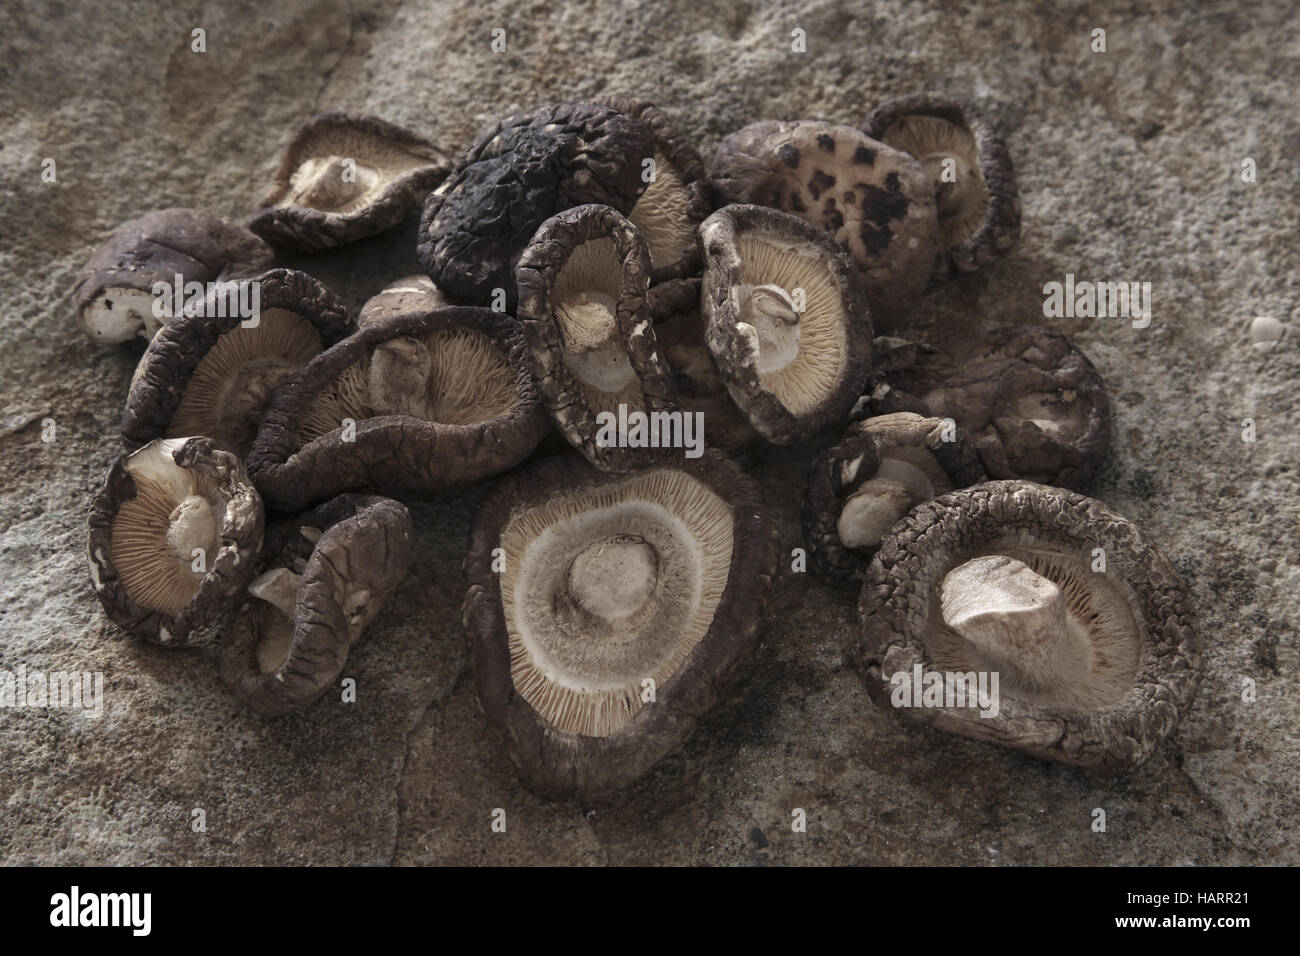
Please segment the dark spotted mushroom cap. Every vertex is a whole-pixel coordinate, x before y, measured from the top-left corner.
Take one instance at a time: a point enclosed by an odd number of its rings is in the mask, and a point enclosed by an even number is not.
[[[504,477],[484,501],[474,521],[466,567],[468,586],[463,611],[478,702],[521,774],[535,788],[553,795],[599,796],[628,785],[686,742],[700,717],[738,681],[756,645],[759,625],[778,559],[779,540],[756,483],[725,457],[710,449],[699,459],[676,458],[631,474],[609,475],[572,455],[545,460]]]
[[[376,496],[344,495],[293,519],[277,523],[268,530],[257,577],[221,644],[221,676],[237,698],[260,716],[273,717],[304,708],[318,699],[339,678],[351,649],[359,640],[363,630],[392,597],[409,566],[412,528],[409,511],[399,502]]]
[[[998,713],[984,716],[971,706],[901,707],[908,715],[943,730],[1007,746],[1031,755],[1099,772],[1123,772],[1146,761],[1188,710],[1200,680],[1201,661],[1194,609],[1184,585],[1165,557],[1134,525],[1099,502],[1076,493],[1023,481],[994,481],[957,491],[918,506],[887,536],[867,573],[859,603],[861,630],[849,648],[865,676],[868,693],[882,708],[894,709],[895,675],[936,672],[999,672]],[[982,559],[992,559],[994,569],[1014,567],[1050,592],[1058,612],[1052,627],[1036,609],[1033,617],[1014,590],[984,590],[973,595],[976,615],[966,614],[959,625],[945,603],[956,572]],[[1045,677],[1031,683],[1015,676],[1029,654]],[[947,625],[968,627],[969,640]],[[1104,554],[1104,570],[1098,570],[1097,548]]]
[[[868,400],[875,414],[904,410],[951,418],[971,435],[989,478],[1019,478],[1075,489],[1085,487],[1104,459],[1110,444],[1111,414],[1105,386],[1092,362],[1063,334],[1041,326],[1011,326],[980,333],[946,336],[940,348],[918,348],[885,374]]]
[[[202,435],[213,439],[217,446],[243,456],[249,451],[262,416],[276,388],[321,351],[345,338],[355,327],[341,298],[309,275],[294,270],[276,269],[211,292],[197,313],[176,318],[154,338],[137,368],[122,417],[122,436],[129,449],[163,437]],[[242,307],[257,302],[257,315],[246,321]]]
[[[702,296],[708,349],[733,399],[755,429],[776,444],[791,444],[821,429],[846,423],[870,371],[872,327],[862,283],[850,258],[830,236],[801,219],[761,205],[731,205],[717,211],[700,227],[706,262]],[[803,293],[804,311],[796,310],[796,294]]]
[[[903,412],[858,421],[850,425],[841,440],[818,456],[810,471],[802,509],[803,532],[816,571],[846,576],[862,570],[879,545],[880,535],[921,501],[985,480],[984,472],[970,438],[953,423]]]
[[[148,341],[171,317],[155,315],[154,283],[161,282],[172,288],[179,274],[183,284],[227,281],[260,273],[271,267],[275,256],[271,248],[249,230],[193,208],[168,208],[121,224],[78,274],[72,300],[83,329],[96,344],[110,346],[141,337]]]
[[[247,460],[250,472],[267,502],[282,510],[292,510],[345,493],[429,495],[488,477],[517,465],[536,447],[548,429],[546,414],[524,360],[524,347],[518,323],[507,315],[484,309],[458,306],[409,315],[397,315],[369,324],[311,361],[276,391]]]
[[[631,223],[610,206],[588,204],[561,212],[544,222],[520,258],[516,278],[519,294],[518,318],[523,328],[529,364],[547,410],[566,439],[601,469],[619,470],[636,465],[640,449],[601,442],[602,426],[598,418],[603,411],[618,416],[620,404],[629,412],[671,412],[677,409],[674,381],[656,339],[648,302],[650,261],[646,241]]]
[[[384,231],[418,209],[427,194],[444,179],[451,165],[442,150],[415,133],[376,117],[331,110],[314,115],[295,133],[282,158],[272,187],[248,226],[273,245],[307,252],[336,247]]]
[[[1006,144],[988,119],[970,103],[936,92],[921,92],[889,100],[872,111],[862,125],[863,133],[914,156],[923,163],[935,187],[938,206],[940,248],[935,263],[935,277],[941,279],[979,269],[1010,251],[1020,237],[1021,205],[1013,164]],[[952,160],[953,181],[945,181],[942,175],[945,160]]]
[[[926,287],[938,246],[938,226],[933,189],[921,164],[908,155],[868,137],[855,128],[808,121],[762,121],[742,128],[721,141],[710,175],[719,203],[756,204],[773,207],[798,216],[829,233],[848,251],[861,271],[875,324],[883,329],[900,323]]]
[[[203,437],[156,441],[120,459],[111,469],[101,490],[93,498],[88,522],[90,575],[97,595],[107,615],[126,631],[151,642],[171,647],[200,642],[220,633],[230,616],[232,602],[250,577],[262,540],[264,521],[262,503],[239,460]]]
[[[647,187],[642,178],[642,161],[655,155],[655,139],[644,123],[608,106],[590,102],[568,102],[508,117],[484,132],[461,158],[442,186],[428,197],[423,211],[418,248],[420,262],[434,282],[453,300],[475,305],[490,305],[495,289],[504,289],[508,309],[513,310],[515,302],[514,270],[520,255],[543,222],[556,213],[586,203],[606,204],[625,214],[630,211]]]

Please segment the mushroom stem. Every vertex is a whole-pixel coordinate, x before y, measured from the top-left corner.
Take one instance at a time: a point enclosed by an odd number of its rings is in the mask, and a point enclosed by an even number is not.
[[[290,202],[321,209],[335,209],[348,204],[370,190],[378,180],[378,172],[373,167],[358,163],[353,159],[333,155],[326,157],[313,157],[305,161],[293,174]]]
[[[285,567],[276,567],[264,573],[247,586],[250,593],[275,607],[291,622],[295,619],[295,609],[296,593],[301,580],[300,575]]]
[[[799,314],[794,306],[793,298],[781,287],[774,285],[741,285],[739,289],[739,322],[754,329],[758,347],[758,370],[764,374],[776,372],[790,364],[798,356],[799,330]]]
[[[976,648],[990,662],[1040,688],[1058,686],[1068,677],[1065,653],[1072,631],[1063,592],[1057,585],[1022,562],[1001,554],[974,558],[948,572],[940,586],[941,612],[945,624]]]
[[[913,499],[907,488],[898,481],[878,477],[865,482],[860,489],[846,500],[837,522],[837,535],[845,548],[875,548],[890,529],[913,507]]]
[[[210,562],[219,546],[218,518],[211,503],[204,496],[190,495],[181,501],[171,512],[166,537],[167,546],[172,555],[183,565],[192,566],[196,550],[202,550],[204,558],[204,568]]]
[[[659,560],[655,548],[641,536],[620,534],[607,537],[588,545],[571,561],[566,582],[567,594],[573,603],[588,615],[602,622],[609,623],[625,620],[640,612],[654,594],[658,583]]]
[[[583,291],[556,304],[555,315],[564,340],[565,364],[578,379],[598,390],[606,392],[618,392],[633,382],[637,377],[618,332],[614,298],[604,293]]]

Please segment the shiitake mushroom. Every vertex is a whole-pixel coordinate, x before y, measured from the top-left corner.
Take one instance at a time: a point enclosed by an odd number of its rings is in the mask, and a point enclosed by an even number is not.
[[[859,605],[861,630],[848,644],[865,677],[869,695],[883,708],[894,709],[893,693],[915,673],[984,674],[998,677],[996,705],[989,714],[968,705],[907,706],[907,715],[945,730],[1010,747],[1031,755],[1099,772],[1123,772],[1148,760],[1189,707],[1200,679],[1201,661],[1194,609],[1182,581],[1164,556],[1126,519],[1084,495],[1025,481],[993,481],[956,491],[917,506],[885,536],[863,582]]]

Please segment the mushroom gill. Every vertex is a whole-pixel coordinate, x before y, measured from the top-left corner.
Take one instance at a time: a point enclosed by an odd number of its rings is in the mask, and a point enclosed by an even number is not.
[[[628,220],[642,233],[648,244],[652,264],[656,269],[670,266],[681,258],[683,253],[695,242],[696,223],[691,219],[691,204],[686,185],[663,153],[657,149],[654,156],[655,176],[627,215]]]
[[[843,378],[847,340],[845,329],[850,320],[845,311],[841,291],[821,250],[769,234],[750,231],[737,236],[743,282],[737,293],[746,301],[740,302],[739,321],[753,328],[751,342],[756,354],[760,382],[794,415],[805,415],[819,407],[836,389]],[[799,289],[805,302],[802,312],[794,309]]]
[[[970,130],[941,117],[921,114],[904,114],[884,131],[881,140],[911,155],[921,162],[934,186],[939,222],[940,251],[947,251],[975,235],[983,226],[989,203],[989,192],[979,160],[977,140]]]
[[[137,605],[174,617],[193,600],[221,544],[219,529],[224,502],[211,500],[212,493],[195,473],[176,465],[166,453],[175,443],[165,442],[132,455],[124,463],[136,488],[136,497],[123,501],[113,520],[110,555],[125,590]]]
[[[730,506],[706,485],[683,471],[660,469],[552,500],[514,516],[500,537],[506,560],[501,585],[514,688],[546,722],[560,731],[607,738],[629,723],[645,705],[646,679],[661,689],[680,669],[693,649],[706,636],[728,582],[733,540],[733,518]]]
[[[222,334],[197,365],[185,387],[183,397],[166,430],[167,436],[203,435],[212,438],[221,448],[243,455],[251,445],[261,417],[275,389],[323,349],[320,335],[311,323],[296,313],[280,307],[262,311],[254,328],[240,324]]]

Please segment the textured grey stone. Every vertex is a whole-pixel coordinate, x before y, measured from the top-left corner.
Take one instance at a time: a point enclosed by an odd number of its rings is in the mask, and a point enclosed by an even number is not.
[[[1297,23],[1285,3],[1248,3],[1198,12],[1167,0],[1128,13],[1022,3],[673,2],[580,4],[356,1],[347,14],[327,0],[189,7],[18,2],[0,5],[0,289],[0,669],[103,670],[109,705],[98,722],[56,709],[0,709],[0,860],[16,863],[1063,863],[1300,863],[1297,635],[1300,631],[1298,321],[1300,94]],[[1110,782],[938,732],[874,709],[840,649],[840,634],[855,627],[854,593],[784,571],[776,584],[765,641],[743,697],[717,710],[682,752],[608,805],[586,808],[527,795],[474,707],[458,616],[470,494],[417,505],[414,570],[348,660],[359,702],[331,700],[276,723],[246,714],[220,684],[213,651],[166,652],[123,639],[96,604],[83,560],[88,500],[120,448],[116,429],[136,353],[95,349],[76,327],[69,296],[75,273],[116,224],[153,209],[190,204],[231,219],[247,214],[268,185],[283,142],[306,116],[326,106],[377,113],[455,151],[498,115],[617,88],[656,101],[710,156],[723,135],[753,120],[811,118],[853,125],[885,97],[929,87],[973,98],[1007,135],[1024,199],[1023,241],[1005,260],[930,294],[907,326],[912,334],[1042,320],[1043,283],[1075,278],[1152,282],[1156,314],[1145,331],[1117,319],[1057,320],[1097,364],[1114,397],[1114,452],[1091,491],[1161,541],[1200,604],[1207,672],[1190,717],[1148,766]],[[351,248],[293,262],[339,290],[353,306],[415,267],[415,222]],[[816,445],[768,452],[757,469],[789,548],[799,545],[797,496]],[[1271,349],[1252,346],[1252,319],[1277,317],[1285,334]],[[1109,53],[1089,52],[1092,28],[1106,28]],[[807,30],[807,56],[789,52],[793,28]],[[41,183],[42,158],[56,158],[58,184]],[[509,52],[490,52],[494,27],[508,30]],[[207,54],[189,52],[193,28],[207,30]],[[1256,159],[1258,183],[1239,181],[1244,157]],[[807,810],[807,833],[790,832],[793,808]],[[1107,833],[1090,831],[1094,807],[1107,809]],[[489,829],[495,807],[507,810],[507,833]],[[1258,442],[1241,442],[1242,419],[1255,419]],[[42,419],[55,419],[57,442],[41,443]],[[206,809],[207,832],[191,831],[192,809]],[[1242,702],[1242,679],[1256,681],[1256,702]]]

